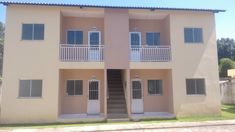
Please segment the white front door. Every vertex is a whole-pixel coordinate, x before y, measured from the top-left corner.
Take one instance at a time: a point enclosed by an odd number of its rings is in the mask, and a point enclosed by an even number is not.
[[[101,56],[100,47],[101,40],[100,31],[89,31],[88,34],[88,43],[90,47],[89,48],[89,52],[88,56],[90,61],[99,61]]]
[[[132,80],[132,113],[143,113],[143,97],[142,90],[143,92],[142,87],[141,80],[139,79],[134,79],[136,80]]]
[[[88,97],[87,112],[89,114],[99,114],[100,112],[100,107],[99,92],[99,81],[97,80],[89,80],[88,89]]]
[[[130,40],[131,54],[131,60],[134,61],[139,61],[140,59],[141,41],[141,33],[139,32],[130,32]]]

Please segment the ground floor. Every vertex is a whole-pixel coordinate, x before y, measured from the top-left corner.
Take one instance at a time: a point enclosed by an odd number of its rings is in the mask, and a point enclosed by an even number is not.
[[[129,118],[135,120],[143,119],[148,118],[174,118],[173,110],[172,109],[173,105],[171,95],[172,91],[171,80],[171,70],[100,70],[60,70],[60,87],[59,94],[60,92],[59,101],[59,115],[60,121],[66,122],[64,121],[95,120],[110,119]]]
[[[193,76],[189,77],[176,76],[174,70],[170,69],[58,69],[58,71],[52,71],[46,75],[41,73],[37,74],[38,75],[21,73],[25,76],[19,76],[12,79],[6,78],[6,82],[4,86],[9,88],[3,90],[0,119],[1,123],[22,123],[33,122],[37,123],[54,122],[82,122],[110,120],[132,120],[151,119],[174,118],[178,116],[203,115],[220,115],[220,102],[216,98],[220,91],[213,91],[212,87],[216,86],[218,83],[211,81],[210,77]],[[14,80],[13,83],[9,83],[9,80]]]

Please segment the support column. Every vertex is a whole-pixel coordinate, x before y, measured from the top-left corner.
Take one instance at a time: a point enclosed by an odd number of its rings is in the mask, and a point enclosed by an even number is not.
[[[107,87],[107,69],[104,69],[104,115],[106,119],[107,117],[107,93],[108,95],[107,90],[108,90]]]
[[[126,102],[127,104],[127,111],[129,119],[131,116],[131,91],[130,76],[130,69],[126,69],[125,71],[126,81],[126,90],[127,94],[126,92],[127,96]]]

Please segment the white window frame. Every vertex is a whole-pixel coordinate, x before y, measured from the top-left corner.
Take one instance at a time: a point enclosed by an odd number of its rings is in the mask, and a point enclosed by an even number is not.
[[[185,42],[185,37],[184,39],[184,43],[189,44],[203,44],[204,43],[204,39],[203,32],[204,32],[202,27],[184,27],[184,30],[186,28],[190,28],[194,31],[192,32],[193,42]],[[199,29],[197,28],[202,29],[202,42],[195,42],[194,30],[197,29]],[[185,32],[184,31],[184,33],[185,33]]]
[[[140,42],[139,44],[140,48],[142,44],[141,33],[142,32],[129,32],[129,41],[130,45],[129,43],[130,47],[131,47],[131,34],[138,34],[140,38],[139,40]]]
[[[101,43],[101,31],[88,31],[88,44],[90,47],[90,34],[93,33],[98,33],[99,35],[99,43],[98,44],[100,47]]]
[[[185,88],[186,92],[186,95],[189,96],[206,96],[207,95],[206,88],[206,82],[207,78],[205,77],[198,77],[196,78],[186,78],[185,81],[185,86],[186,90]],[[187,87],[186,80],[189,79],[195,79],[193,80],[198,79],[204,79],[204,92],[206,93],[202,94],[187,94]],[[195,85],[196,87],[196,82]]]
[[[163,96],[164,92],[163,90],[164,86],[163,87],[164,83],[164,80],[162,79],[147,79],[147,92],[149,96]],[[162,82],[162,93],[160,94],[150,94],[148,91],[148,81],[150,80],[161,80]]]
[[[44,41],[45,39],[45,24],[43,23],[23,23],[21,24],[22,28],[21,31],[22,29],[21,34],[21,40],[24,41]],[[37,24],[43,24],[44,26],[44,37],[43,35],[44,39],[40,40],[35,40],[34,35],[34,25],[36,25]],[[32,29],[32,38],[33,39],[29,40],[22,39],[23,33],[22,35],[23,31],[23,24],[31,24],[33,26]]]
[[[84,35],[84,33],[83,30],[77,29],[69,29],[67,30],[66,31],[66,44],[68,44],[68,32],[71,31],[79,31],[83,32]],[[81,44],[82,45],[85,43]],[[83,35],[83,37],[84,37],[84,36]],[[79,44],[78,43],[78,45],[79,45]]]
[[[145,34],[146,36],[145,37],[146,41],[145,39],[145,45],[149,47],[154,47],[159,46],[157,45],[148,45],[147,42],[147,33],[159,33],[160,35],[160,44],[159,45],[161,45],[161,32],[146,32]]]
[[[43,79],[19,79],[18,82],[19,82],[18,86],[19,84],[18,93],[18,98],[21,99],[27,98],[28,100],[28,98],[31,99],[39,99],[43,98]],[[30,82],[30,96],[26,97],[22,97],[19,95],[20,91],[20,81],[26,81],[27,80],[31,81]],[[31,90],[32,92],[32,81],[35,80],[41,80],[42,82],[42,86],[41,90],[42,92],[40,97],[33,97],[31,94],[32,94]]]
[[[83,86],[84,88],[84,83],[83,82],[85,82],[81,79],[67,79],[66,82],[66,86],[65,87],[66,91],[66,95],[69,96],[83,96],[84,92]],[[77,94],[71,95],[69,95],[67,91],[67,81],[82,81],[82,93],[81,95],[75,95]],[[75,82],[74,84],[74,94],[75,92]]]

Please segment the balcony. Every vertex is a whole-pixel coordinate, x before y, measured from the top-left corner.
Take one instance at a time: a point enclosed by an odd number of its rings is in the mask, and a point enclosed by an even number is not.
[[[133,45],[130,49],[130,61],[135,62],[167,62],[171,60],[171,47],[168,45],[162,45],[160,46],[149,46],[133,47]]]
[[[104,60],[104,47],[103,45],[97,46],[81,45],[67,44],[60,44],[60,60],[63,62],[103,62]],[[160,46],[149,46],[133,47],[133,45],[130,49],[130,61],[133,62],[167,62],[171,61],[171,47],[168,45],[162,45]]]
[[[103,61],[103,53],[104,47],[103,45],[97,46],[82,45],[70,44],[60,44],[60,60],[63,62],[99,62]]]

